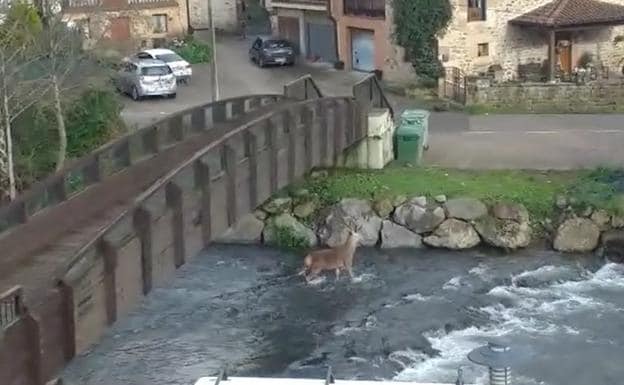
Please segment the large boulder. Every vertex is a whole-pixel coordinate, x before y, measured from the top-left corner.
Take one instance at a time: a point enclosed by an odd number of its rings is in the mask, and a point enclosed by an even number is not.
[[[274,215],[281,214],[286,212],[290,212],[292,205],[292,198],[288,197],[278,197],[280,198],[275,198],[269,201],[263,206],[263,210],[268,213]]]
[[[263,233],[263,237],[265,244],[274,245],[278,243],[279,238],[284,232],[288,232],[291,236],[305,240],[307,245],[311,247],[316,246],[318,242],[317,237],[313,230],[307,227],[290,214],[280,214],[280,215],[269,218],[266,223]]]
[[[618,263],[624,263],[624,230],[611,230],[602,234],[602,246],[605,256],[611,261]]]
[[[374,210],[380,218],[387,218],[391,214],[394,209],[393,201],[389,198],[379,198],[374,201],[373,206]]]
[[[346,240],[349,232],[347,226],[355,226],[359,228],[358,231],[362,238],[360,244],[364,246],[372,246],[376,245],[379,239],[379,233],[381,228],[382,220],[373,210],[370,203],[366,200],[358,199],[344,199],[331,208],[329,213],[320,227],[319,231],[319,235],[323,244],[332,247],[343,244]]]
[[[570,218],[562,223],[557,230],[553,245],[555,250],[566,252],[588,252],[594,250],[598,246],[600,235],[600,229],[591,219],[583,218]]]
[[[264,227],[264,222],[256,217],[254,214],[246,214],[233,226],[227,230],[224,234],[217,238],[217,242],[228,243],[237,243],[246,244],[259,243],[262,238],[261,238]]]
[[[590,219],[597,225],[599,229],[603,231],[608,229],[610,226],[611,219],[611,215],[605,210],[600,209],[595,211],[591,214]]]
[[[486,205],[478,199],[468,198],[455,198],[447,201],[445,205],[448,218],[454,218],[468,221],[477,219],[486,215],[488,211]]]
[[[526,247],[531,243],[531,228],[527,209],[522,204],[506,203],[499,203],[494,206],[491,211],[491,215],[484,216],[474,221],[475,228],[484,242],[492,246],[510,250]]]
[[[432,247],[456,250],[468,249],[477,246],[480,242],[480,238],[478,234],[471,224],[457,219],[452,218],[446,220],[437,228],[432,235],[424,238],[424,243]]]
[[[303,200],[294,206],[293,210],[293,214],[298,218],[303,219],[309,218],[313,214],[315,213],[318,207],[318,200],[311,198],[313,199],[307,199]]]
[[[381,234],[381,248],[415,248],[422,247],[422,240],[421,236],[402,226],[398,225],[393,222],[385,219],[382,223]]]
[[[393,215],[394,222],[406,227],[417,233],[426,233],[432,231],[446,219],[444,210],[440,207],[427,208],[420,205],[421,202],[414,202],[413,200],[398,207],[395,211]]]
[[[616,229],[623,228],[624,228],[624,215],[618,214],[614,215],[613,215],[611,219],[611,226]]]
[[[529,223],[529,215],[528,211],[525,206],[521,204],[505,203],[496,203],[492,208],[492,214],[495,218],[503,220],[510,220],[519,223]]]

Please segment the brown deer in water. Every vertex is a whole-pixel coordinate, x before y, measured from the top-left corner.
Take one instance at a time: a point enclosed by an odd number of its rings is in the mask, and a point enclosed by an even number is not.
[[[349,232],[346,241],[341,245],[328,249],[324,249],[310,252],[304,259],[304,266],[298,275],[304,275],[307,282],[309,282],[323,271],[328,270],[334,270],[338,281],[341,270],[346,270],[350,277],[353,278],[352,268],[354,253],[362,236],[358,232],[360,227],[350,226],[341,220]]]

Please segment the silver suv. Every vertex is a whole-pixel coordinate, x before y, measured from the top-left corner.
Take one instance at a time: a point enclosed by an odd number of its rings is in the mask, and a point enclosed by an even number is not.
[[[121,92],[130,95],[135,102],[146,96],[165,96],[171,98],[176,98],[177,89],[176,78],[171,69],[166,63],[160,60],[148,59],[131,59],[123,62],[115,78],[115,86]]]

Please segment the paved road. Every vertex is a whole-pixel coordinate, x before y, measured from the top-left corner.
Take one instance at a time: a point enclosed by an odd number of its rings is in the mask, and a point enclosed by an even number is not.
[[[235,37],[228,36],[219,38],[217,45],[217,61],[220,95],[221,99],[248,94],[271,93],[281,93],[285,84],[306,74],[311,74],[326,95],[334,96],[351,95],[351,87],[366,75],[361,73],[337,71],[327,66],[315,65],[297,65],[293,67],[283,67],[259,68],[250,62],[247,55],[248,49],[251,43],[249,39],[244,41]],[[125,108],[122,114],[126,123],[132,127],[144,126],[167,115],[185,108],[209,102],[211,97],[210,65],[196,65],[192,68],[195,74],[189,86],[181,85],[176,100],[156,98],[139,102],[135,102],[128,98],[125,99]]]
[[[484,169],[498,168],[555,169],[586,168],[601,166],[624,167],[624,153],[620,149],[624,143],[624,115],[493,115],[471,116],[459,113],[433,113],[430,122],[430,149],[425,155],[425,162],[430,165],[461,168]],[[284,68],[259,68],[248,61],[247,52],[250,42],[234,37],[220,37],[217,46],[217,50],[221,99],[245,94],[281,92],[284,84],[305,74],[311,74],[326,95],[350,95],[352,86],[365,74],[345,71],[336,71],[327,67],[312,65],[302,65]],[[197,65],[194,69],[195,76],[191,85],[181,87],[177,100],[151,100],[138,103],[128,100],[123,116],[130,125],[144,125],[165,115],[193,105],[204,103],[210,100],[210,86],[209,66]],[[408,99],[393,95],[389,95],[397,113],[407,108],[417,107]]]
[[[425,162],[430,165],[475,169],[563,169],[590,168],[602,166],[624,167],[624,153],[620,150],[624,144],[624,115],[523,115],[463,116],[449,113],[447,117],[439,116],[432,118],[432,132],[430,136],[430,149],[425,155]],[[449,119],[451,124],[444,125],[444,119]]]

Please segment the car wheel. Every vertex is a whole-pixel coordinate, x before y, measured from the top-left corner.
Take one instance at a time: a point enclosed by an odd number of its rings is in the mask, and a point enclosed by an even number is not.
[[[175,99],[177,95],[177,93],[172,93],[174,94],[169,94],[167,97],[170,99]]]
[[[131,92],[131,96],[134,101],[138,101],[142,98],[141,97],[136,86],[133,86]]]

